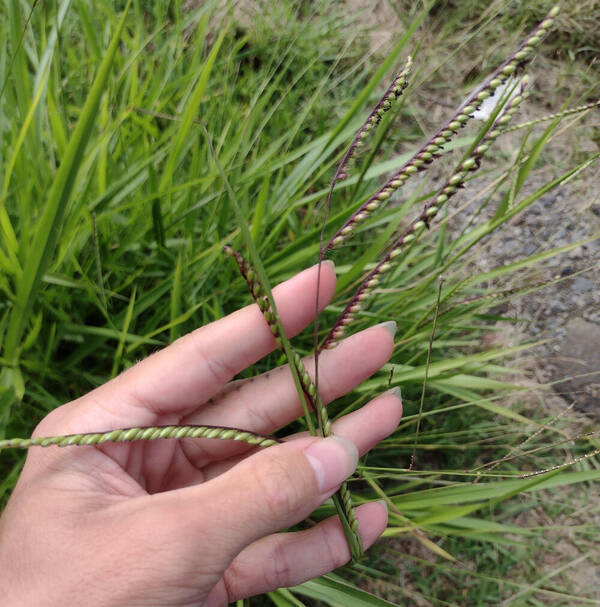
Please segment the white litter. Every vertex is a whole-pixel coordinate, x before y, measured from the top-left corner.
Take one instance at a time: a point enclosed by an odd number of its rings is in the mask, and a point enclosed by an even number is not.
[[[481,104],[479,108],[473,114],[473,118],[483,121],[487,121],[498,104],[505,96],[507,91],[511,91],[507,103],[515,97],[520,94],[521,90],[520,81],[513,77],[508,79],[505,83],[496,88],[494,96],[486,98]]]

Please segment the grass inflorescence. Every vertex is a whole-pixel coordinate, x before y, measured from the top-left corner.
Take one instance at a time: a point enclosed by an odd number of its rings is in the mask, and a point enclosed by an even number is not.
[[[56,446],[62,447],[100,445],[109,442],[124,442],[172,439],[197,438],[227,440],[242,442],[260,447],[266,447],[271,446],[279,442],[276,438],[265,436],[239,429],[213,426],[185,425],[176,425],[174,426],[154,426],[120,429],[105,432],[87,433],[47,437],[34,437],[27,439],[12,439],[0,440],[0,450],[11,448],[26,449],[37,446],[43,447]]]
[[[423,171],[442,153],[444,146],[450,142],[472,117],[483,101],[493,95],[510,77],[522,70],[533,58],[534,52],[550,29],[558,12],[558,8],[554,7],[532,33],[504,63],[471,93],[454,114],[420,149],[415,155],[411,158],[340,227],[326,244],[327,250],[341,244],[353,232],[357,225],[363,221],[374,211],[387,202],[398,189],[413,175]],[[359,134],[363,133],[364,126],[359,129]],[[370,125],[370,116],[365,125]],[[345,166],[343,160],[341,166]]]
[[[343,312],[325,338],[323,348],[333,347],[335,340],[341,337],[356,315],[363,307],[373,290],[380,284],[382,276],[393,268],[394,259],[402,253],[405,246],[418,238],[425,229],[429,229],[429,224],[447,202],[453,196],[463,187],[468,176],[481,167],[481,161],[492,143],[500,136],[526,94],[526,86],[527,80],[524,76],[521,81],[519,94],[510,100],[497,118],[470,154],[463,160],[458,165],[439,192],[427,203],[421,213],[390,246],[388,251],[372,270],[368,274],[350,300]],[[468,106],[471,112],[474,106]]]

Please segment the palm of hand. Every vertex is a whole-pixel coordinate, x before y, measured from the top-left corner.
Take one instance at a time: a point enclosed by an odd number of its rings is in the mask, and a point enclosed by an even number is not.
[[[32,451],[0,525],[0,563],[12,568],[17,596],[45,596],[49,602],[78,602],[77,589],[83,590],[90,604],[159,605],[220,604],[245,596],[301,582],[342,564],[349,556],[338,521],[333,517],[304,532],[281,534],[273,533],[300,521],[336,489],[318,492],[315,472],[302,456],[319,439],[301,437],[273,448],[276,457],[238,442],[201,439],[143,441],[88,447]],[[199,329],[87,395],[50,413],[37,428],[36,435],[67,434],[139,426],[190,424],[232,426],[267,435],[300,415],[300,406],[288,368],[282,367],[255,379],[231,382],[231,377],[275,348],[274,341],[256,306],[249,306],[211,325]],[[388,359],[393,341],[386,329],[373,329],[354,336],[321,357],[320,387],[324,403],[335,399],[365,379]],[[396,427],[402,409],[398,399],[388,395],[335,423],[334,434],[349,438],[362,454]],[[314,305],[316,274],[314,267],[275,289],[275,297],[287,333],[293,335],[310,322]],[[364,542],[371,544],[385,527],[385,514],[380,505],[368,504],[357,510]],[[333,294],[335,277],[331,268],[324,268],[320,292],[325,303]],[[40,578],[40,586],[22,571],[24,563],[50,575]],[[11,546],[22,545],[21,559],[11,563]],[[22,541],[33,534],[37,541]]]

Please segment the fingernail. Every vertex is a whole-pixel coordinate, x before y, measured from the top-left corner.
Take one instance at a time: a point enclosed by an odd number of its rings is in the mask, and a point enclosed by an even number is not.
[[[314,471],[320,494],[328,493],[336,488],[355,471],[358,461],[358,452],[356,446],[349,440],[340,436],[332,436],[325,439],[315,441],[303,452]]]
[[[388,504],[386,500],[377,500],[376,504],[377,503],[381,505],[385,508],[386,512],[389,512]]]
[[[333,260],[323,260],[322,264],[327,266],[330,267],[335,273],[335,264]]]
[[[399,387],[395,387],[388,390],[381,395],[392,395],[399,399],[401,401],[402,401],[401,388]]]
[[[394,337],[396,332],[397,324],[395,321],[389,321],[378,324],[374,326],[377,327],[383,328],[389,332],[392,337]]]

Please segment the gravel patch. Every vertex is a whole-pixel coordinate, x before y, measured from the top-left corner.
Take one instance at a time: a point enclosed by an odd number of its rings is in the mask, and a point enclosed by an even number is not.
[[[496,234],[490,236],[471,259],[471,270],[478,272],[484,272],[497,267],[510,264],[529,256],[581,241],[590,240],[562,254],[545,260],[538,267],[516,271],[512,284],[501,286],[511,288],[550,280],[558,276],[565,279],[496,307],[494,312],[518,319],[521,333],[527,339],[549,341],[538,348],[537,355],[542,382],[555,382],[555,391],[578,408],[596,419],[600,419],[600,236],[600,201],[596,179],[596,168],[592,166],[581,180],[561,187],[543,196],[524,212],[509,222]],[[472,215],[463,213],[455,216],[451,222],[452,231],[459,234],[468,224]],[[526,185],[518,200],[532,193],[546,181],[536,176]],[[476,223],[492,216],[496,208],[493,204],[486,208]]]

